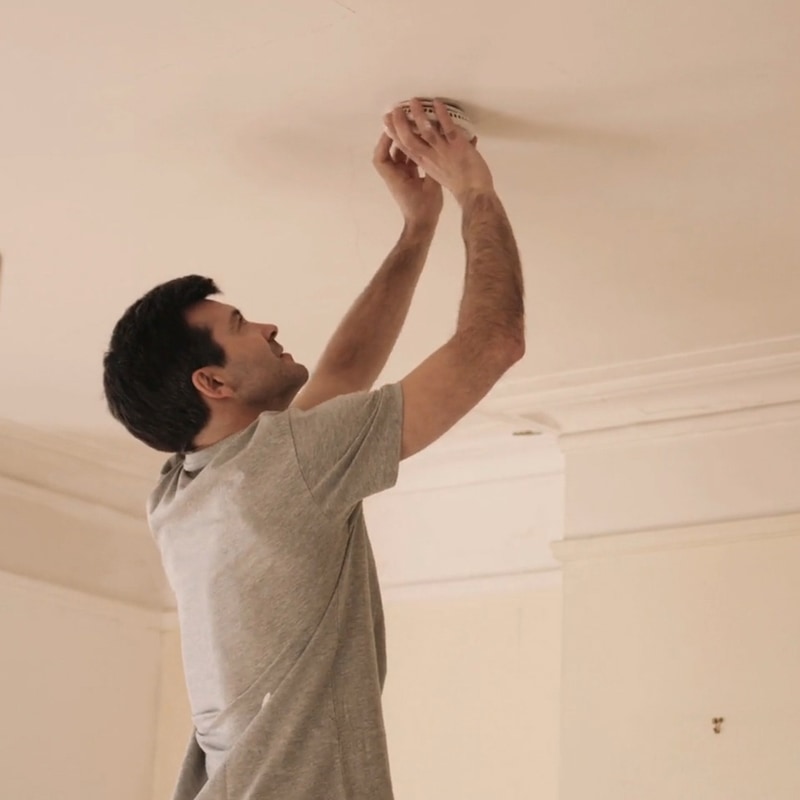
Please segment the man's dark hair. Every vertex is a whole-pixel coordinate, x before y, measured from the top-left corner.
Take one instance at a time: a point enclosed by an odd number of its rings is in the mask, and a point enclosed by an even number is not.
[[[224,366],[226,359],[223,348],[215,342],[209,329],[190,326],[185,313],[191,306],[220,291],[212,279],[191,274],[156,286],[128,308],[113,330],[109,347],[104,357],[104,389],[109,411],[135,437],[156,450],[168,452],[187,452],[193,449],[193,441],[210,419],[210,410],[192,383],[191,376],[195,370],[211,365]]]

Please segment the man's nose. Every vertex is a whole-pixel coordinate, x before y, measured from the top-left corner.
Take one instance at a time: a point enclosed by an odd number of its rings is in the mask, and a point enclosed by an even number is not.
[[[278,330],[277,326],[270,324],[261,324],[262,334],[266,340],[270,340],[275,338],[278,334]]]

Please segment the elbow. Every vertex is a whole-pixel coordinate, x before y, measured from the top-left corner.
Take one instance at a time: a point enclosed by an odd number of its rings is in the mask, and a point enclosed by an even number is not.
[[[511,342],[511,346],[512,356],[515,363],[519,361],[524,357],[526,350],[526,335],[524,313],[521,317],[519,326],[514,335],[510,336]]]
[[[506,335],[495,342],[495,351],[509,367],[518,362],[524,357],[526,348],[524,334],[520,333],[519,335]]]
[[[513,361],[512,363],[519,361],[524,357],[526,349],[525,332],[525,325],[523,320],[520,325],[510,332],[506,337],[509,354]]]
[[[507,369],[524,357],[526,348],[525,341],[524,329],[511,330],[507,327],[490,329],[474,327],[457,332],[454,338],[468,346],[472,358],[479,359],[486,356],[495,364],[502,363]]]
[[[513,364],[521,361],[525,354],[525,343],[524,338],[515,342],[512,347],[510,353],[511,363]]]

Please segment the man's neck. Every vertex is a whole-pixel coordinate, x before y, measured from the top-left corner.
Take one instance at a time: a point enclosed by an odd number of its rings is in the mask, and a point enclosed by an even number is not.
[[[252,424],[261,413],[254,409],[239,409],[235,412],[223,415],[217,414],[216,418],[212,414],[212,418],[203,430],[199,433],[194,442],[196,450],[205,449],[243,430]]]

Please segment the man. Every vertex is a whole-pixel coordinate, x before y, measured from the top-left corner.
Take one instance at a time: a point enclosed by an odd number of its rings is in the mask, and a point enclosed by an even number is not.
[[[412,104],[415,132],[400,109],[385,117],[387,131],[376,148],[375,164],[404,213],[405,226],[398,244],[335,333],[313,376],[281,348],[275,326],[248,321],[233,307],[207,298],[218,290],[211,280],[192,275],[158,286],[134,304],[116,325],[105,360],[105,388],[110,409],[132,434],[156,449],[173,452],[148,503],[149,520],[178,604],[184,663],[194,728],[175,794],[176,800],[391,800],[392,790],[380,698],[386,673],[384,619],[375,567],[362,512],[362,499],[395,485],[400,461],[427,447],[467,414],[524,352],[523,284],[517,246],[485,161],[437,101],[438,126],[429,123],[416,99]],[[402,327],[442,206],[442,185],[462,206],[467,259],[465,287],[455,335],[400,382],[372,390]],[[401,152],[390,156],[393,139]]]

